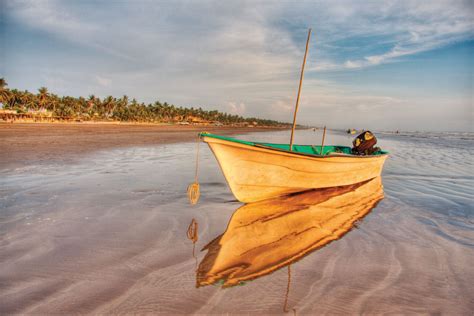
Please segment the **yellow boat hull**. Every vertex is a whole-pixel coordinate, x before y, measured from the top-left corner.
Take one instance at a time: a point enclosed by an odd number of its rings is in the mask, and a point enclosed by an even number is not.
[[[208,143],[218,162],[228,184],[235,198],[244,203],[255,202],[306,190],[354,184],[380,176],[387,155],[367,156],[338,155],[320,156],[301,154],[244,144],[216,138],[203,136],[203,141]]]

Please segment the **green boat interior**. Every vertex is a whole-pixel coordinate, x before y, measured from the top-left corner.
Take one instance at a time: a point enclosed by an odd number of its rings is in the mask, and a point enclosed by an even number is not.
[[[323,147],[323,151],[321,154],[321,146],[317,145],[293,145],[293,152],[309,155],[323,156],[336,154],[351,155],[352,157],[352,148],[347,146],[337,146],[331,145]],[[262,147],[274,149],[278,150],[289,151],[289,144],[279,144],[259,142],[253,142],[241,140],[225,136],[217,135],[205,132],[203,132],[198,135],[214,138],[233,142],[257,147]],[[374,152],[371,156],[383,155],[388,154],[388,151],[379,150],[381,151]]]

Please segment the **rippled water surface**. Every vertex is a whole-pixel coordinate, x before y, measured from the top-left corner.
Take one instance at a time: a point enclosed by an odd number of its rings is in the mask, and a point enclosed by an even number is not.
[[[202,195],[197,206],[189,206],[185,188],[194,178],[195,143],[111,150],[92,154],[75,164],[41,164],[19,169],[2,169],[0,181],[0,313],[253,313],[285,313],[284,308],[292,313],[425,313],[470,314],[474,308],[474,211],[473,207],[474,183],[474,137],[470,134],[378,133],[379,146],[391,152],[382,176],[383,190],[370,184],[340,192],[325,192],[298,198],[307,202],[300,211],[295,200],[257,206],[240,204],[233,198],[213,156],[205,144],[201,144],[199,181]],[[289,131],[247,134],[240,138],[270,142],[288,142]],[[320,144],[321,133],[309,131],[297,131],[297,143]],[[350,145],[351,136],[331,131],[326,140],[327,144]],[[195,254],[187,232],[192,219],[197,220]],[[301,234],[316,228],[314,234]]]

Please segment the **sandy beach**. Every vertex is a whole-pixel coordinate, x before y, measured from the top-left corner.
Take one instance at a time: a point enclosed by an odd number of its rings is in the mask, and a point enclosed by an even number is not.
[[[87,315],[248,315],[252,316],[343,315],[423,315],[474,316],[474,129],[473,102],[474,0],[448,1],[220,1],[118,1],[0,0],[1,21],[0,128],[0,316]]]
[[[99,150],[137,146],[147,146],[195,140],[198,132],[205,131],[216,132],[224,135],[228,135],[267,130],[268,128],[229,127],[173,125],[131,124],[71,123],[62,124],[58,123],[49,124],[45,123],[17,123],[13,124],[7,123],[0,123],[0,168],[22,167],[32,162],[36,163],[72,161],[85,154]],[[275,128],[270,130],[279,130]]]
[[[189,136],[179,135],[178,129],[164,128],[164,134],[174,139],[190,140],[181,143],[148,145],[161,135],[142,127],[133,127],[137,134],[127,139],[141,139],[140,135],[149,135],[148,142],[99,150],[88,150],[74,159],[65,158],[78,151],[60,153],[57,144],[49,146],[55,155],[40,150],[39,161],[31,160],[26,167],[0,169],[0,314],[288,314],[328,314],[430,314],[469,315],[474,308],[472,297],[474,280],[474,241],[472,203],[472,160],[461,159],[472,154],[473,135],[379,135],[379,145],[391,152],[382,176],[383,188],[378,183],[324,195],[305,195],[305,205],[296,197],[273,204],[244,205],[236,201],[229,190],[216,162],[207,146],[201,146],[199,179],[202,195],[198,205],[190,206],[186,196],[186,186],[194,180],[195,130],[188,130]],[[39,127],[37,135],[27,126],[26,139],[31,146],[43,135],[43,144],[63,141],[64,135]],[[288,140],[288,130],[238,135],[243,139],[256,139],[267,142],[283,142]],[[227,288],[225,283],[208,284],[219,278],[232,282],[228,267],[237,266],[240,274],[233,275],[246,281]],[[298,131],[296,143],[320,142],[320,132]],[[76,135],[84,145],[93,139],[93,126],[82,137],[75,127],[65,126],[63,134]],[[352,137],[341,133],[328,132],[327,144],[350,144]],[[114,144],[120,143],[120,127],[101,127],[105,140],[110,134]],[[187,236],[188,227],[193,219],[198,223],[196,245]],[[273,227],[284,227],[277,232],[293,238],[280,238],[276,248],[267,243],[276,231]],[[307,225],[322,228],[319,232],[296,238],[295,232],[307,232]],[[288,288],[288,261],[291,261],[291,282]],[[342,224],[336,219],[340,215],[351,218]],[[32,152],[31,148],[18,147],[18,151]],[[245,249],[244,257],[233,249]],[[253,224],[240,228],[243,221]],[[267,215],[278,213],[273,219]]]

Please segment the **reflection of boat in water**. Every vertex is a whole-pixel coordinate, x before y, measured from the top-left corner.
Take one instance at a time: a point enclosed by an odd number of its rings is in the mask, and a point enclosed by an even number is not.
[[[309,191],[295,195],[244,205],[235,211],[225,232],[204,247],[208,252],[200,264],[197,271],[197,287],[222,282],[223,287],[236,285],[243,281],[250,280],[263,276],[290,264],[332,241],[340,238],[352,228],[355,222],[370,212],[383,197],[381,178],[377,177],[366,182],[349,186],[315,190]]]

